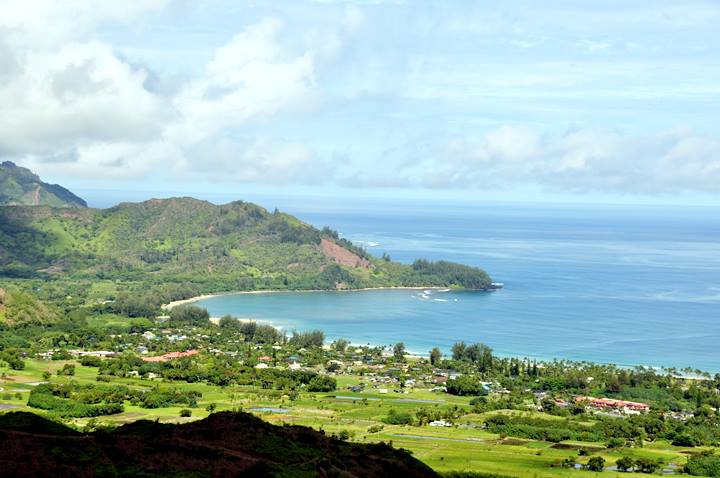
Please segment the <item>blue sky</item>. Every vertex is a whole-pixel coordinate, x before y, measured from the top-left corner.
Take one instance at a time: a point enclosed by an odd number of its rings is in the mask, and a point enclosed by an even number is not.
[[[59,2],[41,0],[0,2],[0,105],[0,156],[30,167],[46,178],[75,188],[236,193],[266,193],[577,202],[623,202],[720,204],[720,3],[711,1],[409,1],[284,1],[197,1]]]

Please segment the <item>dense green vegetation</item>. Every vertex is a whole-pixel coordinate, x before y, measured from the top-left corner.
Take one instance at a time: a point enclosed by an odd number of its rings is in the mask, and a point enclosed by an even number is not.
[[[51,411],[62,417],[93,417],[120,413],[124,412],[123,401],[129,398],[129,391],[122,387],[97,387],[89,385],[82,386],[75,384],[42,384],[34,388],[30,394],[27,406],[35,408]]]
[[[42,182],[39,177],[27,169],[17,166],[11,162],[7,161],[0,164],[0,205],[42,205],[58,207],[86,207],[86,202],[61,186]]]
[[[6,289],[0,288],[0,327],[3,323],[8,326],[19,325],[47,325],[58,322],[59,318],[58,313],[51,307],[38,300],[32,295],[18,289],[17,287],[12,286]]]
[[[134,390],[124,386],[81,384],[72,382],[43,384],[37,386],[31,391],[27,405],[31,407],[49,411],[61,417],[71,417],[75,418],[92,417],[122,413],[124,409],[123,403],[126,401],[133,405],[148,409],[168,407],[175,405],[186,405],[192,407],[197,407],[198,400],[203,396],[199,392],[185,391],[175,388],[166,388],[154,387],[149,390]]]
[[[720,457],[710,450],[702,453],[695,454],[689,458],[684,470],[691,475],[697,476],[720,477]]]
[[[216,325],[206,320],[206,311],[197,307],[182,307],[168,319],[134,319],[99,312],[93,305],[73,309],[46,326],[23,324],[5,325],[0,342],[0,377],[8,377],[0,386],[25,388],[26,394],[14,392],[0,394],[0,402],[22,406],[74,424],[83,430],[149,417],[167,420],[193,420],[218,410],[255,409],[270,421],[306,424],[351,441],[386,441],[413,450],[418,458],[440,470],[458,470],[514,476],[562,476],[576,465],[588,470],[604,468],[604,475],[615,476],[606,467],[648,472],[672,465],[705,474],[716,462],[708,447],[720,446],[717,406],[720,376],[694,380],[677,377],[677,372],[568,362],[542,362],[497,356],[484,344],[456,344],[450,355],[434,354],[432,361],[405,356],[402,342],[388,349],[355,346],[341,339],[328,346],[321,331],[284,333],[266,325],[225,317]],[[646,397],[650,412],[634,415],[600,413],[572,401],[576,394],[632,398]],[[142,357],[195,349],[200,353],[164,361],[142,361]],[[115,357],[73,357],[76,349],[114,351]],[[444,382],[447,392],[437,390],[435,378],[450,377]],[[679,451],[692,450],[689,461]],[[23,382],[50,382],[29,387]]]
[[[207,292],[271,289],[325,289],[391,286],[430,286],[484,289],[490,287],[490,279],[483,270],[442,261],[434,263],[420,260],[409,266],[371,256],[328,228],[319,230],[293,217],[276,211],[271,213],[256,205],[239,201],[220,206],[187,197],[120,205],[106,210],[29,207],[0,208],[0,277],[34,279],[61,281],[71,287],[79,281],[120,283],[123,287],[102,297],[114,312],[135,316],[146,316],[162,302],[185,298]],[[320,246],[323,239],[339,246],[335,252],[329,252]]]
[[[227,316],[212,324],[207,310],[189,304],[162,310],[163,304],[209,292],[267,289],[341,289],[382,286],[431,286],[488,289],[491,281],[483,271],[458,264],[418,260],[409,265],[393,263],[389,257],[375,258],[328,228],[318,230],[288,215],[240,202],[220,206],[185,198],[121,205],[107,210],[0,207],[0,388],[0,404],[31,409],[85,431],[139,418],[194,421],[218,410],[254,409],[270,421],[307,424],[348,441],[387,441],[410,449],[438,470],[460,470],[446,476],[561,476],[592,471],[612,476],[607,466],[616,466],[619,472],[653,473],[670,465],[696,475],[718,476],[719,460],[711,448],[720,446],[720,377],[693,371],[698,377],[686,378],[677,370],[632,369],[581,362],[543,362],[515,357],[498,357],[488,345],[457,342],[447,356],[434,347],[428,359],[407,356],[403,341],[387,348],[354,345],[343,339],[327,345],[322,330],[284,332],[273,327]],[[578,395],[640,401],[651,407],[644,413],[590,407]],[[279,443],[261,442],[262,452],[278,451]]]

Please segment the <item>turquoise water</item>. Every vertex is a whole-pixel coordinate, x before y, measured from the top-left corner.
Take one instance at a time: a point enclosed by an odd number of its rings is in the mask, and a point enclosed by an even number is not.
[[[560,358],[637,365],[688,367],[720,372],[720,214],[713,208],[598,207],[548,207],[493,204],[391,204],[371,203],[349,206],[326,204],[303,207],[290,205],[284,209],[318,226],[330,225],[352,240],[365,245],[372,254],[388,253],[396,260],[408,262],[415,258],[446,259],[484,267],[496,281],[505,282],[505,290],[493,292],[429,292],[401,290],[365,291],[346,293],[285,293],[221,296],[200,302],[213,316],[230,315],[268,321],[287,330],[323,329],[329,338],[347,338],[356,343],[389,344],[404,340],[409,350],[423,354],[436,345],[447,351],[456,340],[485,342],[499,354],[547,359]]]

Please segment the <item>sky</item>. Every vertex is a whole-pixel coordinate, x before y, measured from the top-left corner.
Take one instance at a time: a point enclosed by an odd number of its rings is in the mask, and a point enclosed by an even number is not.
[[[0,160],[11,160],[72,189],[205,192],[239,196],[266,193],[338,197],[439,198],[451,199],[720,205],[720,2],[648,0],[549,1],[381,0],[126,0],[119,2],[32,0],[0,0]]]

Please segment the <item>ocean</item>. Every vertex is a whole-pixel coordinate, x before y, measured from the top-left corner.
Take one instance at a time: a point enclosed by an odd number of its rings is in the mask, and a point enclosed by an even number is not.
[[[476,292],[389,290],[348,292],[251,294],[222,296],[198,302],[214,316],[228,314],[272,323],[288,331],[322,329],[329,339],[345,338],[359,344],[388,345],[403,341],[410,352],[425,354],[435,345],[447,353],[456,341],[487,343],[499,355],[544,359],[584,360],[628,366],[685,367],[719,373],[720,369],[720,210],[701,207],[567,205],[378,200],[345,201],[245,198],[281,208],[319,227],[328,225],[377,256],[387,252],[395,261],[410,262],[417,258],[444,259],[481,267],[505,288],[494,292]]]
[[[720,371],[720,215],[716,209],[633,206],[568,206],[464,203],[420,204],[408,202],[342,209],[310,207],[304,212],[301,206],[288,211],[317,226],[330,225],[374,254],[388,253],[395,260],[410,262],[416,258],[445,259],[482,267],[505,288],[494,292],[450,292],[395,290],[313,293],[282,293],[215,297],[198,303],[215,316],[227,314],[270,322],[287,330],[323,329],[329,339],[344,338],[360,344],[387,345],[402,341],[411,352],[425,354],[435,345],[447,353],[456,341],[487,343],[499,355],[535,358],[583,360],[629,366],[639,365]]]

